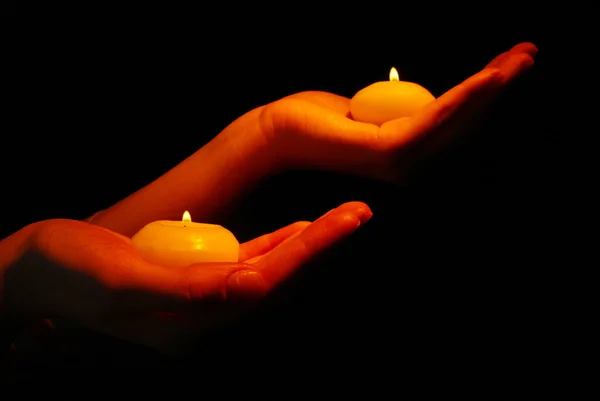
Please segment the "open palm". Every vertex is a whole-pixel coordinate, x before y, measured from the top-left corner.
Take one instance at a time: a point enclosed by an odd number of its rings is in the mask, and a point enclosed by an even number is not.
[[[353,121],[350,112],[350,99],[326,92],[302,92],[282,99],[267,106],[263,115],[263,124],[271,129],[285,168],[313,168],[338,171],[391,181],[406,180],[417,167],[439,154],[467,133],[475,120],[481,118],[486,108],[513,81],[532,66],[537,49],[532,43],[521,43],[493,59],[485,68],[430,103],[413,116],[389,121],[380,126]]]
[[[313,222],[298,222],[271,233],[241,244],[239,263],[203,263],[180,269],[171,269],[149,263],[142,258],[133,247],[131,239],[98,226],[78,221],[57,219],[41,222],[23,231],[29,238],[21,256],[4,274],[4,308],[9,312],[33,318],[52,318],[64,322],[78,322],[93,329],[168,352],[178,352],[189,341],[196,342],[203,333],[237,317],[257,301],[261,300],[280,284],[324,251],[346,238],[371,217],[369,206],[359,202],[348,202],[334,209]]]

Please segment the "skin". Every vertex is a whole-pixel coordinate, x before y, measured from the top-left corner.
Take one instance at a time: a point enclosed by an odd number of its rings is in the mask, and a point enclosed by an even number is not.
[[[140,257],[132,245],[131,239],[98,226],[84,222],[60,219],[39,222],[25,228],[0,243],[0,255],[11,256],[10,264],[3,267],[3,307],[6,315],[34,320],[42,318],[70,318],[98,330],[171,353],[175,352],[172,346],[181,345],[182,334],[199,336],[206,330],[230,321],[324,251],[350,235],[373,215],[368,206],[360,202],[349,202],[332,210],[315,222],[298,222],[240,245],[240,263],[209,263],[194,265],[184,269],[170,269],[149,263]],[[169,312],[194,319],[170,319],[166,324],[164,318],[155,312]]]
[[[59,219],[37,222],[0,241],[0,307],[5,315],[32,319],[58,317],[75,318],[94,328],[154,347],[177,343],[171,334],[155,328],[176,327],[162,322],[150,330],[131,317],[143,318],[145,323],[157,321],[156,312],[171,312],[193,316],[199,332],[235,317],[248,306],[261,299],[313,259],[350,235],[373,215],[368,206],[360,202],[345,203],[314,222],[299,222],[241,245],[240,263],[194,265],[185,269],[171,270],[145,262],[134,249],[129,238],[146,224],[159,219],[179,220],[183,210],[189,210],[196,221],[217,223],[262,179],[288,169],[318,169],[361,175],[379,180],[409,182],[424,164],[442,154],[469,132],[468,125],[474,116],[480,116],[506,87],[532,66],[537,49],[532,43],[522,43],[495,58],[482,70],[441,96],[412,117],[389,121],[380,126],[356,122],[349,118],[349,99],[325,92],[302,92],[255,109],[237,119],[209,143],[153,182],[84,222]]]
[[[219,223],[222,219],[261,180],[288,169],[314,169],[340,172],[400,183],[407,183],[416,179],[420,168],[448,150],[470,132],[476,116],[481,118],[494,100],[517,78],[531,67],[537,48],[532,43],[521,43],[494,58],[484,69],[448,91],[412,117],[390,121],[380,126],[356,122],[349,118],[350,99],[326,92],[301,92],[250,111],[233,122],[209,143],[153,182],[93,217],[91,222],[130,237],[147,224],[158,219],[180,220],[183,209],[188,209],[196,221]]]

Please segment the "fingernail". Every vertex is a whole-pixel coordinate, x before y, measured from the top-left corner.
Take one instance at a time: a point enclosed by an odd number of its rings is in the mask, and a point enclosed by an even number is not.
[[[266,292],[266,284],[261,275],[256,271],[249,269],[244,269],[236,272],[229,277],[227,281],[227,287],[226,291],[228,299],[255,299]]]
[[[532,57],[537,55],[537,54],[539,50],[535,45],[532,49],[531,53],[530,54]]]
[[[357,217],[359,218],[360,222],[361,225],[369,221],[373,214],[371,210],[367,208],[360,208],[357,212]]]

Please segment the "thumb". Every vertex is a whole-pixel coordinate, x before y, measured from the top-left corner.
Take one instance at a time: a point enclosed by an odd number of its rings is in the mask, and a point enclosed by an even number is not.
[[[30,246],[17,261],[3,275],[3,292],[5,303],[16,313],[48,317],[82,317],[128,315],[139,313],[163,311],[176,312],[204,303],[260,296],[263,289],[260,277],[250,265],[235,263],[210,263],[194,265],[181,269],[171,269],[148,262],[136,252],[129,240],[100,227],[76,221],[66,220],[50,220],[36,227]]]
[[[184,279],[185,287],[187,287],[187,298],[192,306],[198,306],[229,301],[247,301],[254,300],[261,297],[266,292],[267,288],[266,283],[260,273],[252,265],[221,263],[215,263],[213,264],[202,264],[190,266],[186,272],[182,272]]]
[[[144,312],[188,312],[210,306],[229,303],[241,303],[253,301],[262,297],[267,292],[267,286],[261,275],[253,266],[236,263],[202,263],[179,269],[166,269],[160,266],[151,266],[142,270],[137,277],[132,277],[129,283],[120,285],[117,291],[118,295],[116,305],[119,310],[139,313]]]

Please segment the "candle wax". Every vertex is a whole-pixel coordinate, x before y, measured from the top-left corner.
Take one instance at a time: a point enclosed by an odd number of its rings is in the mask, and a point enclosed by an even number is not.
[[[134,246],[144,259],[152,263],[171,268],[185,267],[195,263],[216,262],[237,262],[239,257],[239,244],[236,238],[230,231],[219,225],[198,223],[189,221],[168,221],[156,221],[148,224],[131,238]]]
[[[409,117],[415,114],[415,113],[436,98],[426,89],[415,83],[396,80],[385,81],[377,82],[361,90],[351,99],[350,110],[352,117],[356,121],[374,124],[379,126],[388,121],[404,117]]]

